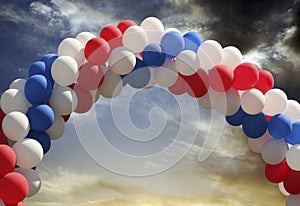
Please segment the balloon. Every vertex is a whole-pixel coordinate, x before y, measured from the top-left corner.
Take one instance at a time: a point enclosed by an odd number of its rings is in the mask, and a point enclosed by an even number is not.
[[[9,113],[4,117],[2,124],[2,126],[3,132],[7,138],[13,141],[17,141],[27,136],[30,127],[28,118],[27,118],[25,114],[24,114],[20,112],[17,111]]]
[[[78,65],[79,66],[83,65],[85,60],[84,52],[84,48],[80,41],[74,38],[66,38],[59,44],[57,54],[60,56],[69,56],[75,59]]]
[[[16,155],[12,148],[6,145],[0,145],[0,177],[2,177],[7,174],[11,172],[12,172],[15,167],[16,163]]]
[[[90,90],[89,92],[91,93],[93,100],[94,103],[98,101],[100,97],[100,95],[97,89],[95,90]]]
[[[24,93],[24,88],[27,80],[25,79],[19,78],[17,79],[16,79],[10,84],[9,89],[16,89]]]
[[[124,33],[122,41],[124,46],[130,49],[133,53],[137,54],[143,51],[146,46],[148,41],[146,32],[142,27],[138,26],[132,26],[128,28]]]
[[[261,154],[264,161],[269,164],[274,165],[278,164],[284,160],[288,149],[288,147],[285,141],[281,139],[277,139],[273,138],[269,140],[263,145],[263,148]]]
[[[173,85],[169,86],[168,88],[173,94],[178,95],[184,94],[186,92],[185,90],[186,84],[185,80],[184,80],[182,75],[178,74],[176,81]]]
[[[166,59],[166,55],[164,51],[162,49],[160,45],[156,43],[152,43],[147,45],[142,53],[144,55],[142,55],[144,63],[148,66],[158,67],[163,65]]]
[[[156,85],[155,72],[156,68],[149,68],[150,74],[150,79],[147,85],[143,88],[148,89],[149,89],[155,86]]]
[[[45,131],[49,136],[51,140],[56,140],[58,139],[64,134],[65,124],[64,118],[60,115],[55,114],[54,122],[50,128]]]
[[[103,68],[96,65],[93,65],[89,63],[85,63],[80,69],[79,74],[77,81],[80,86],[87,90],[94,90],[98,88],[103,82],[104,78]]]
[[[184,80],[185,80],[186,84],[185,83],[186,88],[186,92],[191,96],[197,98],[199,98],[205,95],[208,91],[208,78],[207,74],[204,70],[200,69],[198,69],[198,71],[194,74],[189,76],[185,76],[181,75]]]
[[[278,164],[274,165],[267,164],[265,168],[265,176],[270,182],[275,183],[279,183],[283,181],[286,175],[291,169],[288,165],[286,161],[287,160],[284,160]]]
[[[217,111],[224,115],[227,116],[232,115],[238,111],[240,107],[240,97],[238,91],[232,88],[224,93],[220,93],[217,99],[216,104]]]
[[[286,158],[288,165],[294,170],[300,171],[300,164],[299,160],[300,150],[300,144],[292,146],[287,152],[286,157]]]
[[[108,26],[103,27],[101,31],[100,32],[100,37],[106,40],[108,43],[110,47],[111,51],[118,47],[122,46],[122,32],[119,30],[120,29],[114,26],[110,25]]]
[[[300,194],[300,171],[290,170],[286,175],[283,182],[284,182],[284,187],[289,194],[295,195]],[[298,203],[299,205],[299,202]]]
[[[284,114],[288,116],[292,122],[293,123],[299,120],[300,118],[300,105],[297,101],[293,100],[287,100],[287,105],[286,109],[281,113]]]
[[[287,105],[287,96],[284,91],[283,91],[280,89],[274,88],[265,93],[265,106],[263,110],[263,113],[267,114],[265,115],[273,116],[273,115],[281,113],[286,109]]]
[[[178,74],[174,62],[168,59],[167,59],[162,66],[156,69],[155,70],[155,77],[157,84],[163,87],[169,87],[175,84],[176,80],[177,80]]]
[[[274,80],[273,76],[269,71],[265,70],[259,70],[259,77],[258,81],[254,87],[255,88],[259,90],[264,94],[268,91],[274,87]]]
[[[128,28],[132,26],[136,26],[136,23],[134,21],[130,20],[124,20],[120,22],[117,26],[120,30],[122,33],[123,35],[124,33]]]
[[[49,78],[49,74],[50,74],[48,70],[47,69],[45,62],[41,61],[36,61],[38,62],[34,62],[30,67],[28,71],[28,76],[30,77],[34,75],[39,75],[37,74],[41,75],[46,76],[44,77]]]
[[[286,202],[286,206],[298,206],[300,201],[300,195],[289,195],[287,198]]]
[[[161,46],[163,50],[167,55],[167,56],[171,58],[175,57],[183,50],[185,45],[184,43],[184,39],[181,34],[177,32],[172,31],[164,34],[161,40]]]
[[[242,61],[242,55],[240,51],[240,50],[233,46],[228,46],[224,48],[223,49],[223,54],[221,64],[223,64],[227,66],[231,69],[234,70]]]
[[[75,39],[76,39],[81,43],[83,47],[85,47],[88,41],[96,37],[93,33],[87,32],[82,32],[78,34]]]
[[[263,113],[259,113],[255,115],[247,115],[244,120],[242,124],[242,127],[243,131],[248,137],[253,138],[258,138],[260,137],[266,132],[268,125],[267,119]]]
[[[248,138],[248,144],[251,150],[256,153],[261,153],[262,151],[263,146],[268,140],[274,138],[269,134],[268,130],[267,130],[264,135],[258,138]]]
[[[76,62],[72,57],[66,56],[60,56],[53,62],[51,73],[53,78],[56,83],[62,86],[67,86],[75,82],[76,81],[79,74],[79,71],[78,66]]]
[[[188,76],[192,75],[196,73],[199,67],[196,53],[190,50],[183,50],[183,51],[179,53],[176,59],[175,65],[178,72],[183,75]]]
[[[43,149],[39,142],[33,139],[28,138],[20,140],[13,145],[13,147],[12,147],[16,154],[17,160],[17,165],[24,168],[31,168],[37,166],[41,161],[43,157]]]
[[[26,98],[32,105],[36,105],[43,104],[49,101],[50,98],[52,94],[52,86],[51,84],[44,76],[40,75],[32,75],[27,81],[25,85],[25,89],[24,90]]]
[[[52,109],[52,108],[47,105],[39,105],[37,106],[33,106],[28,110],[27,114],[26,114],[30,123],[31,130],[32,129],[36,131],[44,131],[50,128],[54,121],[54,113]]]
[[[44,62],[46,67],[45,74],[45,76],[48,77],[46,78],[51,77],[51,68],[53,63],[58,57],[58,55],[54,54],[47,54],[43,56],[40,61]],[[36,74],[41,74],[39,73],[33,73]]]
[[[291,134],[286,137],[285,136],[285,141],[290,144],[292,145],[299,144],[300,144],[300,121],[298,121],[292,124],[292,129]]]
[[[122,80],[120,76],[116,74],[111,71],[109,71],[105,73],[104,77],[104,81],[102,85],[98,88],[98,92],[103,96],[107,98],[113,98],[117,96],[121,93],[123,86]]]
[[[283,195],[288,196],[290,195],[286,190],[284,187],[283,182],[282,182],[278,184],[278,187],[280,191]]]
[[[148,40],[148,43],[158,43],[160,42],[162,37],[164,33],[164,26],[160,20],[158,18],[154,17],[146,17],[142,22],[140,26],[146,31]]]
[[[234,70],[234,76],[233,83],[233,87],[238,90],[247,90],[253,88],[257,83],[259,79],[259,72],[255,65],[254,65],[250,63],[241,63],[243,64],[239,64]]]
[[[150,80],[150,71],[149,69],[141,59],[137,58],[136,59],[136,64],[132,72],[127,75],[126,76],[124,79],[130,86],[137,89],[145,87],[149,82]]]
[[[50,105],[54,111],[56,113],[62,115],[67,115],[73,112],[77,106],[77,97],[75,93],[71,88],[62,86],[58,86],[53,89],[52,96],[49,101]]]
[[[77,99],[77,107],[75,108],[75,112],[78,113],[85,113],[89,111],[93,104],[93,98],[90,92],[79,85],[77,83],[74,88],[74,92],[76,93]]]
[[[29,187],[29,188],[28,192],[27,197],[31,197],[38,193],[41,187],[41,180],[39,175],[36,171],[32,169],[22,168],[17,168],[13,171],[23,175],[26,179],[28,183]]]
[[[184,50],[191,50],[195,52],[196,54],[197,52],[197,51],[202,42],[202,40],[200,36],[197,32],[192,31],[185,33],[183,36],[185,42],[185,46]]]
[[[28,183],[26,179],[23,175],[20,174],[15,172],[11,172],[1,178],[0,183],[0,197],[5,203],[10,204],[16,204],[23,200],[27,196],[29,187]]]
[[[102,66],[108,59],[110,51],[110,47],[108,42],[102,38],[100,38],[96,37],[91,39],[87,42],[85,47],[84,52],[85,57],[89,63],[95,64],[99,66]]]
[[[118,47],[112,51],[109,57],[109,61],[110,69],[115,73],[120,75],[124,75],[127,74],[133,70],[136,63],[136,58],[135,56],[128,48],[124,47]]]
[[[271,135],[274,137],[279,139],[287,137],[291,134],[292,128],[292,124],[290,120],[286,115],[282,114],[277,114],[271,118],[268,125],[268,129]]]
[[[228,67],[224,65],[217,65],[209,72],[208,79],[209,84],[212,88],[213,89],[219,92],[221,92],[229,90],[231,88],[233,79],[234,77],[233,71]]]
[[[252,115],[260,113],[263,109],[265,104],[265,98],[262,92],[256,89],[249,89],[242,94],[241,99],[241,106],[245,112]]]
[[[201,68],[207,71],[207,70],[211,69],[220,63],[222,59],[223,53],[222,47],[217,41],[211,40],[205,40],[200,46],[197,51],[197,54],[200,68]]]
[[[209,86],[208,91],[203,97],[199,98],[199,104],[205,109],[212,109],[216,108],[218,98],[221,93],[214,90],[210,87]]]
[[[2,123],[5,115],[1,109],[0,110],[0,145],[5,144],[3,145],[8,145],[8,139],[5,135],[2,128]]]
[[[43,154],[45,154],[50,150],[51,144],[51,140],[49,136],[46,132],[39,132],[31,130],[27,136],[26,138],[34,139],[34,140],[38,141],[41,145],[43,149]]]
[[[240,126],[243,122],[243,121],[247,115],[243,110],[241,106],[238,111],[235,113],[229,116],[226,116],[226,119],[227,123],[233,126]]]
[[[1,96],[1,108],[3,112],[7,114],[14,111],[18,111],[24,113],[28,110],[29,105],[23,92],[19,90],[15,89],[7,89]]]

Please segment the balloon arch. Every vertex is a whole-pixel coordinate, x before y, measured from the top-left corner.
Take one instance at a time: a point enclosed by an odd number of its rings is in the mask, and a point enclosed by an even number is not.
[[[12,82],[7,90],[1,95],[0,136],[0,205],[23,205],[22,200],[36,194],[41,186],[41,180],[35,168],[49,150],[51,145],[51,140],[55,140],[63,135],[65,123],[69,118],[72,112],[81,113],[87,112],[101,95],[107,98],[113,98],[120,94],[123,86],[127,84],[134,88],[148,88],[157,84],[168,89],[175,95],[187,93],[194,98],[198,98],[201,106],[206,109],[215,109],[226,116],[226,120],[230,125],[239,126],[248,137],[249,148],[257,153],[261,153],[263,159],[266,163],[265,172],[266,179],[273,183],[278,184],[281,193],[287,196],[286,206],[300,206],[300,104],[294,100],[288,100],[285,92],[277,88],[273,88],[274,82],[272,74],[266,70],[260,70],[254,65],[243,61],[242,54],[236,47],[230,46],[223,48],[216,40],[202,40],[198,33],[191,31],[183,35],[176,29],[165,29],[161,21],[154,17],[148,17],[138,26],[135,22],[128,20],[121,21],[117,26],[107,26],[103,27],[98,38],[90,32],[82,32],[74,38],[66,38],[59,44],[57,54],[47,54],[29,67],[29,79],[17,79]]]

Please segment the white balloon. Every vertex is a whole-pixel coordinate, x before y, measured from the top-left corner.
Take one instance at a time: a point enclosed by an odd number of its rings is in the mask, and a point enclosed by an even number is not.
[[[50,105],[56,114],[65,115],[67,115],[73,112],[77,106],[77,97],[75,93],[71,88],[62,86],[58,86],[54,88],[52,92],[52,95],[49,101],[50,103]]]
[[[175,63],[177,71],[182,74],[186,76],[189,76],[195,74],[199,68],[199,66],[196,53],[190,50],[185,50],[181,52],[180,52],[176,58],[176,62]]]
[[[131,26],[124,33],[122,41],[124,46],[130,49],[133,53],[137,54],[143,51],[146,46],[148,41],[146,32],[142,27],[138,26]]]
[[[283,91],[280,89],[274,88],[276,89],[272,89],[265,93],[265,105],[262,112],[267,115],[271,116],[282,113],[286,108],[287,106],[287,96],[284,91]]]
[[[234,114],[239,110],[240,106],[240,97],[238,91],[234,89],[231,89],[225,92],[225,93],[223,92],[218,95],[216,102],[216,107],[218,111],[222,114],[226,116],[229,116]]]
[[[244,111],[249,114],[252,115],[260,113],[263,109],[265,104],[265,98],[262,92],[257,89],[249,89],[242,94],[241,99],[241,106]]]
[[[163,24],[158,18],[154,17],[149,17],[145,19],[144,19],[141,24],[140,26],[146,31],[148,39],[148,44],[151,43],[160,43],[162,37],[164,33],[164,26]]]
[[[150,79],[148,83],[144,88],[147,89],[151,88],[156,85],[157,81],[156,83],[155,75],[155,71],[159,68],[150,68],[152,67],[149,68],[150,72]]]
[[[79,66],[83,65],[85,60],[84,51],[84,47],[80,41],[74,38],[66,38],[59,44],[57,54],[60,56],[69,56],[75,59],[78,65]]]
[[[285,110],[284,109],[283,114],[287,115],[291,120],[292,122],[293,123],[299,120],[300,118],[300,105],[297,101],[293,100],[288,100],[287,102],[287,106]]]
[[[17,141],[27,136],[28,132],[29,132],[30,126],[29,121],[26,115],[21,112],[16,111],[14,112],[8,113],[4,118],[2,124],[2,126],[3,132],[7,138],[13,141]]]
[[[39,142],[33,139],[27,138],[28,139],[24,139],[20,140],[13,145],[13,147],[12,147],[16,154],[17,160],[17,165],[24,168],[31,168],[36,166],[40,163],[43,158],[43,149]]]
[[[289,195],[286,200],[286,206],[299,206],[300,202],[300,196],[299,194],[297,195]]]
[[[121,77],[113,72],[111,71],[109,71],[105,73],[104,80],[102,84],[98,89],[98,92],[103,96],[107,98],[113,98],[117,96],[121,93],[123,87],[123,83]]]
[[[263,160],[267,163],[273,165],[279,164],[281,162],[285,159],[288,148],[287,143],[284,141],[285,140],[272,138],[273,139],[269,139],[263,146],[262,152],[261,153]]]
[[[24,93],[22,91],[15,89],[7,89],[1,96],[1,108],[5,114],[15,111],[20,111],[18,112],[26,113],[29,107],[29,103],[26,98]]]
[[[221,64],[223,64],[227,66],[233,70],[240,64],[242,63],[242,54],[239,49],[233,46],[228,46],[224,48],[223,49],[223,55],[222,59]]]
[[[216,108],[218,99],[220,94],[222,93],[220,92],[218,92],[214,90],[210,87],[209,86],[208,92],[203,96],[198,99],[199,101],[199,103],[203,108],[208,110]],[[224,93],[223,94],[224,96]]]
[[[280,191],[283,195],[288,196],[290,195],[286,190],[284,187],[284,186],[283,182],[282,182],[278,184],[278,187]]]
[[[212,68],[220,63],[222,59],[223,53],[222,47],[217,41],[213,40],[205,40],[200,46],[197,51],[197,55],[199,67],[207,71],[207,70],[212,69]]]
[[[56,140],[60,138],[64,133],[65,126],[65,122],[62,116],[56,114],[55,117],[54,122],[50,128],[45,131],[49,136],[51,139],[52,140]]]
[[[39,175],[35,170],[26,168],[20,168],[22,167],[14,169],[14,173],[15,172],[19,173],[25,177],[27,181],[29,186],[29,190],[27,196],[27,197],[31,197],[38,193],[41,187],[41,180]]]
[[[263,146],[268,140],[273,138],[268,131],[269,130],[267,130],[264,135],[258,138],[248,138],[248,144],[251,150],[256,153],[261,153],[262,151]]]
[[[87,42],[92,39],[96,37],[93,33],[87,32],[83,32],[79,33],[76,37],[76,38],[83,46],[84,47],[85,47]]]
[[[5,206],[5,204],[0,198],[0,206]]]
[[[127,74],[132,71],[136,63],[136,58],[135,56],[128,48],[124,47],[118,47],[112,51],[109,57],[109,62],[110,68],[114,73],[118,74],[123,75]]]
[[[27,81],[26,79],[25,79],[20,78],[16,79],[10,84],[9,89],[16,89],[23,92],[24,94],[24,88]]]
[[[286,160],[291,169],[295,170],[300,171],[300,144],[296,144],[298,145],[293,145],[287,152],[286,156]]]
[[[155,77],[157,84],[163,87],[169,87],[175,84],[176,81],[178,77],[178,73],[176,69],[175,62],[174,62],[170,60],[166,60],[164,64],[160,67],[155,69]]]
[[[76,81],[78,77],[79,73],[78,65],[75,59],[69,56],[60,56],[54,61],[51,69],[51,73],[53,78],[56,83],[62,86],[66,86],[70,85]]]
[[[93,98],[93,101],[94,103],[98,101],[100,97],[100,94],[96,88],[95,90],[91,90],[90,92]]]

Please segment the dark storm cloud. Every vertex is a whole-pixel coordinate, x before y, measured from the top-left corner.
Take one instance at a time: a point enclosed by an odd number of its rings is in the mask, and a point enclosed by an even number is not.
[[[291,39],[287,42],[288,44],[295,52],[300,53],[300,1],[297,1],[295,4],[295,15],[294,19],[293,26],[295,26],[295,30],[296,30],[294,34]]]

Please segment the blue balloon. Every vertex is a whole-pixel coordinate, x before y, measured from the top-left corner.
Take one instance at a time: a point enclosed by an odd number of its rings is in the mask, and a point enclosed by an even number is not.
[[[185,46],[184,50],[191,50],[195,52],[196,54],[199,47],[202,43],[203,41],[198,33],[193,31],[190,31],[183,35],[183,37],[185,41]]]
[[[58,55],[54,54],[47,54],[43,56],[40,61],[44,62],[46,67],[46,71],[45,74],[46,78],[50,81],[52,85],[54,85],[54,81],[51,74],[51,68],[53,63],[58,57]]]
[[[123,82],[125,82],[127,83],[134,88],[138,88],[137,89],[145,87],[149,82],[151,77],[150,70],[147,66],[141,59],[137,58],[136,59],[136,64],[133,70],[123,78]]]
[[[242,124],[244,120],[247,115],[247,113],[245,113],[241,107],[240,107],[238,111],[234,114],[230,116],[226,116],[226,120],[230,125],[234,126],[238,126],[242,125]]]
[[[173,31],[165,33],[161,40],[161,46],[163,50],[167,55],[167,57],[171,58],[176,57],[183,49],[184,51],[185,44],[184,39],[181,34],[175,31]]]
[[[285,141],[290,144],[292,145],[299,144],[300,144],[300,121],[298,121],[292,124],[292,131],[290,135],[285,138]]]
[[[44,131],[50,128],[54,122],[54,113],[52,109],[47,105],[37,105],[39,106],[34,106],[30,107],[26,114],[29,120],[30,126],[32,130],[39,131],[39,132]]]
[[[27,81],[25,85],[24,92],[27,100],[33,105],[37,105],[46,103],[51,98],[52,92],[52,86],[50,82],[42,75],[32,75]]]
[[[266,131],[268,127],[268,122],[264,114],[263,113],[259,113],[255,115],[247,115],[244,120],[242,124],[242,128],[244,133],[250,138],[258,138],[262,136]]]
[[[34,139],[34,140],[38,141],[41,145],[43,149],[44,154],[45,154],[50,150],[51,144],[51,140],[49,136],[46,132],[39,132],[31,130],[30,131],[26,138]]]
[[[30,77],[34,75],[41,74],[39,75],[44,75],[45,77],[47,76],[46,71],[46,67],[45,62],[41,61],[36,61],[38,62],[34,62],[30,67],[28,71],[28,76]]]
[[[146,65],[149,66],[158,67],[163,65],[165,61],[166,57],[166,55],[162,50],[161,46],[159,44],[155,43],[150,43],[152,44],[147,45],[142,53],[143,60]]]
[[[289,117],[283,114],[277,114],[272,117],[269,122],[268,127],[269,132],[274,138],[278,138],[279,139],[288,137],[291,134],[292,130],[292,125],[291,121]]]

